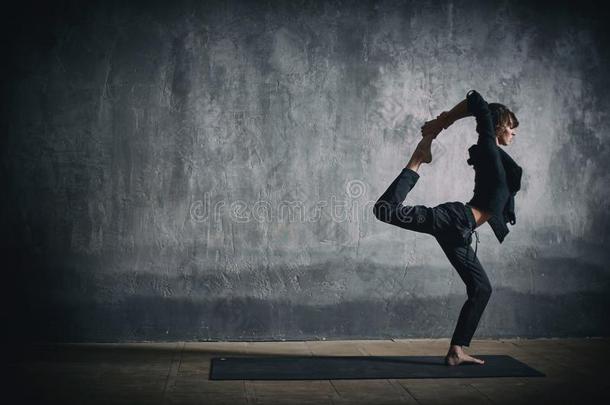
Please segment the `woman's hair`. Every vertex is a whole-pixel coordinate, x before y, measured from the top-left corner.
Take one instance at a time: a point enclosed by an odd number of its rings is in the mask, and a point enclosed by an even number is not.
[[[512,129],[518,127],[519,122],[514,113],[510,110],[504,105],[499,103],[489,103],[488,105],[490,110],[492,114],[494,127],[497,129],[505,125],[509,125]]]

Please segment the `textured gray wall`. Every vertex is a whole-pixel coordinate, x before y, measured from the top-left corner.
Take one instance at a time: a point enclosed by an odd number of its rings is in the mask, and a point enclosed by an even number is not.
[[[372,217],[372,204],[406,164],[424,121],[462,100],[469,89],[476,89],[488,100],[506,103],[522,122],[509,152],[524,169],[523,187],[517,198],[517,224],[501,246],[487,224],[481,228],[478,254],[495,289],[476,337],[607,335],[610,305],[609,170],[609,45],[603,27],[607,20],[592,3],[580,2],[575,7],[553,2],[535,7],[513,2],[283,2],[277,1],[131,6],[57,3],[32,12],[26,7],[9,17],[9,62],[3,67],[2,230],[6,288],[14,334],[38,340],[99,341],[198,339],[279,339],[449,337],[466,294],[464,286],[432,237],[385,225]],[[434,144],[434,163],[421,169],[421,178],[406,202],[431,206],[447,201],[467,201],[472,195],[474,172],[466,163],[468,146],[476,141],[475,120],[467,117],[442,134]]]

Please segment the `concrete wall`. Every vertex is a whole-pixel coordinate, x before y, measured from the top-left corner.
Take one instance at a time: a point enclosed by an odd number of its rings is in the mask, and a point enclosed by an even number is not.
[[[475,337],[608,335],[607,313],[610,309],[609,167],[609,47],[605,17],[594,4],[550,2],[533,6],[517,2],[231,2],[134,5],[61,3],[23,8],[7,15],[8,61],[3,67],[2,210],[2,248],[5,259],[5,308],[11,308],[11,334],[36,340],[82,341],[450,337],[466,290],[433,238],[381,223],[372,216],[372,204],[406,164],[424,121],[460,102],[470,89],[476,89],[488,100],[506,103],[522,122],[509,152],[525,171],[517,201],[517,223],[501,245],[487,224],[481,228],[478,255],[495,289]],[[421,178],[406,203],[434,206],[446,201],[469,201],[475,172],[466,163],[468,146],[476,141],[475,120],[469,117],[455,124],[435,141],[433,164],[421,168]]]

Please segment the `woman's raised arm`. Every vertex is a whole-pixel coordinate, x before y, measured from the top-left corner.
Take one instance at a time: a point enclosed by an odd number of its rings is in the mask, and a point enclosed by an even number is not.
[[[469,112],[468,107],[467,99],[464,99],[455,106],[449,111],[445,114],[444,119],[444,124],[443,128],[446,129],[456,121],[460,119],[468,116],[472,116],[473,114]]]
[[[449,111],[444,111],[436,118],[427,122],[421,127],[422,131],[422,136],[426,136],[431,135],[435,138],[444,129],[446,129],[456,121],[462,118],[474,115],[468,111],[468,106],[467,99],[464,99],[455,106]]]

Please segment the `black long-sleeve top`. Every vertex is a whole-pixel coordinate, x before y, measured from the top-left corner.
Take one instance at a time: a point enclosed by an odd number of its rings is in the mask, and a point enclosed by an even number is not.
[[[470,147],[468,163],[474,167],[475,173],[475,181],[474,194],[468,204],[493,215],[488,221],[497,238],[501,244],[509,231],[506,224],[510,222],[513,226],[516,222],[514,200],[516,193],[520,188],[522,170],[507,153],[497,145],[492,114],[487,103],[478,92],[472,90],[467,93],[467,109],[476,118],[478,138],[477,144]]]

